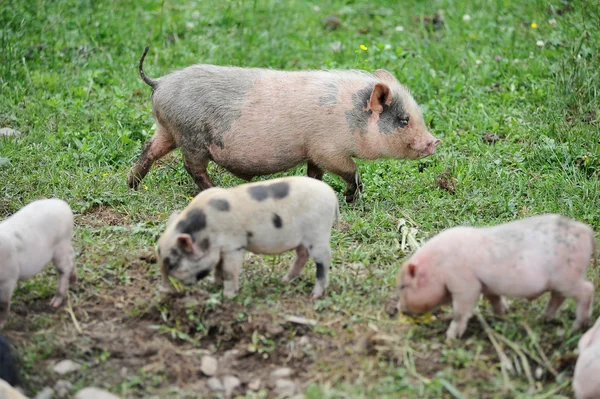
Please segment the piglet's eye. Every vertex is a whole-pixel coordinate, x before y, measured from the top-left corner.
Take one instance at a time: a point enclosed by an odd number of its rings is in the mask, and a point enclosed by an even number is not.
[[[408,125],[409,121],[409,116],[405,116],[407,117],[403,117],[399,118],[399,121],[400,127],[406,127]]]

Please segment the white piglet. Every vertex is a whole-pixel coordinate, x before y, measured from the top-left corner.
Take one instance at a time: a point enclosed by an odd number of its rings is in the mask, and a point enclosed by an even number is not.
[[[74,282],[76,275],[74,264],[74,251],[72,246],[73,226],[73,214],[68,204],[60,199],[41,199],[30,203],[5,220],[0,223],[0,328],[4,325],[7,319],[12,295],[18,281],[26,280],[38,273],[52,261],[58,272],[58,285],[56,294],[51,302],[51,306],[56,308],[61,304],[67,292],[70,280]]]
[[[600,398],[600,381],[597,376],[600,375],[600,317],[595,323],[581,338],[578,345],[579,356],[575,366],[574,375],[572,386],[575,394],[575,399],[593,399]]]
[[[245,250],[260,254],[278,254],[292,250],[296,251],[296,258],[283,281],[291,281],[299,274],[310,256],[316,262],[316,281],[313,293],[314,298],[321,297],[325,292],[328,282],[328,272],[331,259],[330,239],[332,225],[339,215],[337,196],[330,186],[316,179],[305,177],[288,177],[261,182],[245,184],[230,188],[212,188],[201,192],[182,212],[171,215],[165,231],[158,241],[157,255],[165,286],[168,287],[168,277],[173,276],[187,285],[195,283],[214,271],[216,283],[224,283],[224,296],[233,297],[238,289],[238,277],[241,270]]]

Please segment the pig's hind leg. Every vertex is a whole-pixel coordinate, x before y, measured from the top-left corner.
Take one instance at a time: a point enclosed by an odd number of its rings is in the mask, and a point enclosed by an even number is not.
[[[313,258],[316,264],[316,279],[314,288],[312,294],[313,299],[317,299],[323,296],[328,286],[328,275],[331,259],[331,250],[329,246],[329,239],[323,245],[316,245],[311,249],[309,251],[310,256]]]
[[[4,326],[7,320],[10,309],[10,303],[12,296],[14,290],[16,286],[16,280],[6,281],[0,282],[0,329]]]
[[[318,180],[322,180],[324,173],[324,171],[311,161],[307,161],[307,176]]]
[[[550,299],[544,312],[542,316],[542,319],[547,322],[551,320],[555,317],[556,313],[565,300],[567,298],[556,291],[552,291]]]
[[[582,280],[574,290],[574,296],[577,301],[576,319],[573,324],[572,328],[573,332],[589,325],[592,312],[592,304],[594,292],[594,287],[592,283],[587,281]]]
[[[184,168],[194,180],[200,191],[205,190],[214,186],[214,184],[208,175],[207,168],[209,160],[209,154],[207,150],[196,148],[192,151],[182,148],[182,151],[184,159]]]
[[[166,128],[157,123],[157,128],[155,134],[144,145],[140,157],[132,167],[127,178],[127,184],[129,188],[136,189],[148,172],[155,161],[161,158],[171,151],[176,147],[175,143],[172,137],[168,132]]]
[[[291,265],[287,274],[282,280],[287,283],[291,281],[298,276],[302,269],[305,265],[309,257],[309,253],[306,247],[300,244],[296,249],[296,258],[293,264]]]
[[[50,303],[53,308],[59,307],[62,303],[67,293],[69,286],[69,282],[76,277],[74,261],[74,251],[70,241],[62,244],[58,247],[54,254],[53,261],[58,273],[58,281],[56,294]]]
[[[488,300],[490,303],[495,314],[501,316],[505,315],[507,310],[507,306],[505,300],[501,296],[497,295],[489,294],[485,294],[485,296]]]

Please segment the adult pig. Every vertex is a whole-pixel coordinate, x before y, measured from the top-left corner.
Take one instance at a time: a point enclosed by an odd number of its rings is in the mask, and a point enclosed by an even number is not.
[[[163,277],[163,286],[168,287],[168,279],[170,275],[187,284],[194,284],[215,270],[215,282],[224,284],[224,297],[233,297],[238,289],[238,279],[241,269],[245,250],[260,254],[278,254],[292,250],[296,250],[296,258],[283,281],[291,281],[299,274],[310,256],[316,262],[316,281],[313,293],[314,298],[322,297],[328,285],[328,272],[331,258],[330,239],[332,224],[339,214],[337,198],[333,190],[326,183],[310,178],[296,176],[240,185],[232,188],[212,188],[202,192],[180,213],[174,213],[169,219],[166,230],[159,239],[156,252]]]
[[[157,127],[154,136],[145,143],[140,157],[131,169],[127,181],[129,187],[136,188],[154,162],[177,147],[182,149],[185,168],[201,190],[215,186],[206,172],[209,159],[242,179],[284,171],[307,161],[307,175],[321,180],[325,170],[341,176],[346,184],[346,200],[353,201],[361,183],[353,157],[363,159],[396,158],[416,159],[433,154],[440,141],[428,132],[420,109],[407,88],[388,72],[380,69],[373,74],[357,71],[300,71],[290,72],[265,69],[195,65],[174,72],[158,79],[147,78],[141,66],[148,51],[147,46],[139,62],[139,75],[152,89],[152,105]]]
[[[66,294],[69,284],[69,279],[74,280],[76,276],[74,265],[74,253],[72,245],[73,225],[73,215],[68,203],[58,199],[43,199],[31,202],[0,224],[0,328],[4,325],[7,319],[12,295],[18,281],[26,280],[38,273],[52,261],[58,272],[58,285],[55,297],[51,300],[51,306],[56,307],[60,306]]]
[[[388,311],[392,316],[396,311],[421,313],[451,301],[454,315],[446,336],[449,340],[463,335],[481,293],[490,301],[496,314],[504,314],[506,309],[501,296],[517,297],[533,299],[548,291],[552,294],[544,315],[545,319],[551,319],[566,297],[575,298],[577,302],[577,315],[572,329],[578,329],[588,323],[591,315],[594,286],[585,280],[585,275],[592,253],[595,266],[597,262],[596,243],[592,229],[583,223],[556,214],[549,214],[524,219],[491,227],[457,227],[446,230],[431,239],[403,264],[398,276],[397,297],[388,306]]]
[[[578,345],[579,356],[575,368],[572,386],[575,394],[576,399],[595,399],[600,398],[600,381],[597,376],[600,375],[600,317],[595,323],[593,327],[588,330],[581,338]]]

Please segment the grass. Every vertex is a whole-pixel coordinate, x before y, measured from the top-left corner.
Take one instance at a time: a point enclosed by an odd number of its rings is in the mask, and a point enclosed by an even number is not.
[[[458,224],[488,225],[553,211],[585,222],[600,231],[600,111],[598,91],[600,84],[600,5],[585,1],[380,1],[190,1],[7,1],[0,3],[0,126],[21,130],[22,138],[0,138],[0,215],[4,218],[36,198],[54,196],[67,200],[77,214],[76,243],[80,282],[70,290],[70,305],[53,313],[48,305],[56,283],[53,269],[19,285],[5,334],[14,344],[21,361],[25,391],[31,396],[57,379],[47,367],[66,357],[84,364],[84,370],[68,377],[75,389],[94,384],[125,397],[210,397],[198,361],[208,350],[245,383],[236,393],[246,398],[272,397],[267,373],[285,364],[295,370],[294,378],[307,398],[422,398],[572,397],[570,383],[579,335],[566,332],[574,316],[573,302],[569,300],[554,323],[536,320],[546,301],[513,301],[509,316],[494,317],[487,304],[480,306],[489,331],[473,317],[465,339],[448,346],[443,340],[449,314],[447,308],[416,324],[387,317],[382,308],[391,292],[401,259],[412,250],[401,246],[400,219],[416,228],[419,241]],[[152,46],[144,68],[153,78],[197,62],[290,70],[332,68],[388,69],[410,88],[435,136],[444,139],[435,155],[417,162],[399,161],[358,162],[366,192],[355,205],[342,205],[342,228],[333,235],[334,262],[328,296],[313,303],[309,298],[314,274],[310,265],[299,280],[287,286],[280,282],[292,255],[272,257],[250,256],[245,263],[240,294],[233,301],[222,300],[219,290],[207,284],[167,298],[157,290],[158,273],[150,252],[171,211],[185,207],[196,188],[183,168],[178,151],[150,172],[139,191],[129,191],[124,182],[129,167],[153,132],[149,89],[137,76],[137,62],[146,44]],[[209,171],[218,185],[231,186],[242,182],[213,164]],[[455,194],[438,188],[436,178],[446,170],[456,181]],[[511,384],[506,393],[500,358],[491,336],[513,365],[505,372]],[[285,323],[286,314],[318,319],[317,327]],[[333,13],[343,21],[337,30],[324,29],[323,20]],[[427,18],[442,9],[445,24],[436,30]],[[263,381],[259,393],[246,390],[247,383],[258,377]],[[344,184],[336,177],[327,174],[325,180],[341,193]],[[492,145],[481,139],[484,132],[495,133],[500,139]],[[542,362],[540,352],[546,355],[557,376]],[[306,173],[301,166],[287,175]],[[598,271],[592,270],[589,278],[598,281]]]

